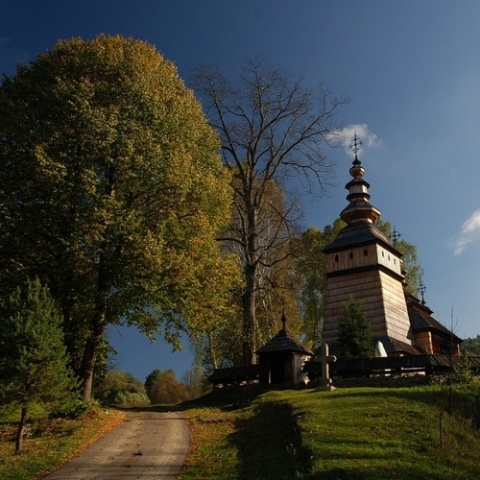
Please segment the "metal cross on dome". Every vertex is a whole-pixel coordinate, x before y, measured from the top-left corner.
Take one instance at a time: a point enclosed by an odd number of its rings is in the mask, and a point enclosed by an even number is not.
[[[281,316],[282,327],[283,331],[286,331],[286,322],[285,309],[283,309],[282,318]]]
[[[421,295],[421,301],[423,305],[425,304],[424,293],[425,295],[426,288],[425,283],[424,285],[423,280],[420,280],[419,284],[419,288],[418,288]]]
[[[401,233],[398,232],[395,227],[394,227],[393,231],[390,236],[390,238],[394,245],[396,244],[396,243],[401,237],[402,236]]]
[[[356,159],[357,157],[357,155],[363,142],[360,140],[356,133],[354,133],[354,137],[352,142],[350,145],[351,150],[354,152],[355,156]]]

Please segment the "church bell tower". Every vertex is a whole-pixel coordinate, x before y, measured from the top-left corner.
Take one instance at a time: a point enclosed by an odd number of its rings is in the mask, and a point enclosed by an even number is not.
[[[349,172],[352,179],[345,186],[349,193],[346,198],[349,203],[339,216],[347,224],[339,233],[334,241],[324,249],[327,259],[327,282],[325,304],[324,333],[324,342],[329,344],[333,352],[338,351],[338,327],[343,314],[345,304],[352,299],[362,304],[365,313],[370,323],[374,342],[381,341],[389,355],[401,355],[407,353],[418,353],[412,343],[413,337],[404,293],[402,266],[402,255],[390,243],[388,239],[375,225],[382,212],[370,203],[369,184],[364,178],[365,170],[358,158],[359,142],[355,135],[353,146],[355,157]]]

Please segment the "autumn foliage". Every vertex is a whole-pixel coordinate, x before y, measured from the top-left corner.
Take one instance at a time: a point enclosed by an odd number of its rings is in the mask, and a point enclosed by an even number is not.
[[[7,294],[26,278],[38,277],[49,288],[63,315],[64,336],[74,369],[83,381],[83,399],[90,399],[94,368],[107,323],[133,324],[150,336],[158,331],[174,344],[179,330],[209,328],[220,313],[235,269],[233,263],[222,256],[215,236],[229,222],[231,194],[230,179],[218,156],[219,143],[192,91],[186,88],[173,65],[153,47],[142,41],[102,35],[90,41],[75,39],[63,41],[28,65],[20,65],[14,77],[4,77],[0,87],[0,210],[0,294]]]

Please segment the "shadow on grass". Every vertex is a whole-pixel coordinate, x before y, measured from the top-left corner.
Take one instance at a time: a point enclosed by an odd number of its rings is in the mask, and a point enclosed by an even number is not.
[[[235,446],[239,455],[238,478],[247,480],[290,480],[296,478],[308,478],[312,468],[311,457],[311,452],[302,445],[301,433],[297,424],[297,418],[293,413],[292,408],[289,404],[281,402],[264,402],[255,407],[254,416],[238,421],[236,432],[232,434],[230,440]]]
[[[218,408],[224,411],[235,411],[247,407],[264,392],[265,394],[265,389],[258,385],[249,385],[251,386],[235,387],[220,389],[216,389],[205,395],[195,400],[184,402],[182,405],[184,409],[209,407]]]

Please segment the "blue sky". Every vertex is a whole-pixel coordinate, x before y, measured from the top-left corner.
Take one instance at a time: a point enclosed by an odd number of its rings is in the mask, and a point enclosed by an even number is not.
[[[216,65],[233,80],[238,76],[239,66],[247,57],[262,56],[268,64],[296,73],[313,87],[321,82],[338,95],[346,95],[351,101],[341,109],[338,119],[345,129],[347,140],[355,130],[364,142],[359,155],[370,183],[371,202],[382,211],[382,219],[391,222],[406,240],[417,245],[419,260],[424,269],[425,298],[437,319],[454,330],[460,337],[473,337],[480,333],[478,280],[480,271],[480,143],[479,139],[480,115],[480,3],[476,0],[236,0],[0,0],[0,72],[14,74],[16,64],[34,60],[36,55],[52,48],[57,40],[73,37],[92,38],[101,33],[129,36],[150,42],[177,65],[180,75],[187,80],[193,69],[201,64]],[[161,342],[151,345],[134,332],[113,330],[112,339],[119,353],[116,365],[142,379],[155,368],[173,368],[179,379],[191,360],[189,350],[171,355],[171,348]],[[336,184],[325,198],[313,202],[305,196],[306,226],[322,227],[333,222],[346,204],[344,184],[349,180],[350,152],[340,148],[328,154],[337,164]]]

